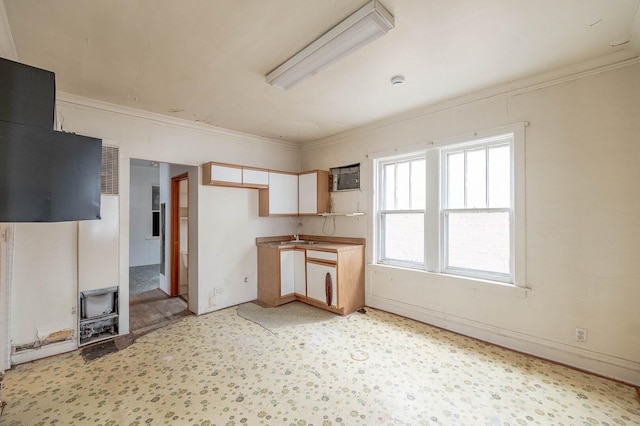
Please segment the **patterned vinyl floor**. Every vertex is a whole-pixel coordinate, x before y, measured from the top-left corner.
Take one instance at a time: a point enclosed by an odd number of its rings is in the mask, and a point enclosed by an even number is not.
[[[0,419],[0,425],[361,425],[640,425],[640,405],[635,388],[490,345],[367,307],[367,313],[333,320],[267,329],[237,315],[234,307],[210,314],[187,318],[141,337],[131,346],[86,363],[78,351],[18,366],[6,372],[3,395],[7,405]]]

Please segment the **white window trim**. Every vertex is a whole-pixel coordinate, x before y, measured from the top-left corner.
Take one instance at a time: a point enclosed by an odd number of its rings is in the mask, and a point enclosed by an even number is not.
[[[438,139],[424,144],[367,155],[373,160],[374,180],[377,184],[373,199],[373,211],[375,211],[373,227],[373,263],[391,267],[396,266],[379,263],[380,226],[379,219],[379,192],[381,188],[381,179],[379,171],[380,163],[413,155],[426,154],[426,171],[427,175],[425,219],[425,260],[424,271],[446,275],[442,270],[441,247],[443,236],[440,217],[441,203],[441,187],[440,170],[441,166],[440,151],[450,146],[468,143],[473,144],[485,139],[513,132],[513,181],[512,189],[514,195],[512,231],[513,245],[513,283],[507,283],[457,275],[456,278],[490,284],[498,284],[502,287],[518,288],[528,290],[526,279],[526,197],[525,129],[528,125],[527,121],[510,125],[447,138]]]

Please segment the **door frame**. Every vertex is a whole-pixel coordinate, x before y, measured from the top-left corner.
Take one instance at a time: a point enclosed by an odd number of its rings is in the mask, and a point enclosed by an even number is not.
[[[170,296],[173,297],[179,296],[180,292],[180,262],[181,258],[180,251],[180,202],[179,198],[180,188],[180,181],[187,180],[187,198],[189,190],[188,183],[189,179],[188,172],[172,177],[171,178],[171,215],[170,266],[171,276],[170,283]],[[187,300],[188,298],[188,286],[187,288]]]

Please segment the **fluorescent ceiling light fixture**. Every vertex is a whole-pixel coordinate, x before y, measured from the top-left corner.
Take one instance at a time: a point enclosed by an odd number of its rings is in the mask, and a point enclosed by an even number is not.
[[[321,70],[359,48],[385,34],[394,27],[394,17],[376,0],[372,0],[288,60],[266,75],[266,81],[273,86],[285,90],[316,74]]]

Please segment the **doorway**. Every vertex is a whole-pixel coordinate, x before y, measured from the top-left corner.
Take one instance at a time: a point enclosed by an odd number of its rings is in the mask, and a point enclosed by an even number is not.
[[[171,230],[170,234],[171,248],[171,253],[170,257],[171,265],[171,296],[178,296],[185,300],[188,305],[189,259],[189,231],[189,180],[188,173],[184,173],[171,178]]]
[[[129,314],[130,332],[136,336],[168,324],[185,316],[191,315],[187,308],[186,301],[179,297],[172,297],[170,263],[171,256],[170,252],[171,248],[167,247],[165,260],[165,242],[170,245],[171,231],[171,169],[174,165],[149,160],[131,159],[130,172],[129,287]]]

